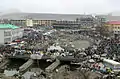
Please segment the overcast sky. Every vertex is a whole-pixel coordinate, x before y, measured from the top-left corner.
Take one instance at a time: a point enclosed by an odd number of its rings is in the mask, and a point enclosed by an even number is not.
[[[114,11],[120,11],[120,0],[0,0],[1,4],[0,2],[0,8],[1,6],[0,11],[2,11],[12,9],[12,10],[17,9],[23,12],[30,12],[34,13],[32,12],[47,13],[78,13],[76,14],[85,13],[106,13]]]

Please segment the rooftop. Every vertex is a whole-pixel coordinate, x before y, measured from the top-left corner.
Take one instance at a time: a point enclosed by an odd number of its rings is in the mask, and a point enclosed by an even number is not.
[[[8,24],[0,24],[0,29],[16,29],[20,27],[14,25]]]
[[[109,24],[120,25],[120,21],[108,21],[110,22],[106,22]]]

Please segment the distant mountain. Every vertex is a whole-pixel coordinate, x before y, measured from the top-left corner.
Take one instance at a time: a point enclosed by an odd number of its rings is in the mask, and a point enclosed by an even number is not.
[[[10,19],[19,20],[26,19],[30,18],[40,20],[76,20],[76,18],[87,17],[91,17],[92,19],[92,15],[76,14],[58,14],[44,13],[24,13],[20,12],[22,13],[11,13],[2,15],[1,18],[6,19]]]
[[[13,13],[21,13],[21,11],[17,9],[7,9],[9,10],[5,10],[1,12],[0,11],[0,15],[3,15]]]

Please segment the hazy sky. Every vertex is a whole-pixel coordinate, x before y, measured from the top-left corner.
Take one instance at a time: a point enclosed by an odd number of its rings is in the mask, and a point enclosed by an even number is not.
[[[11,9],[17,9],[23,12],[35,12],[50,13],[105,13],[115,11],[120,11],[120,0],[0,0],[1,4],[0,2],[0,11]]]

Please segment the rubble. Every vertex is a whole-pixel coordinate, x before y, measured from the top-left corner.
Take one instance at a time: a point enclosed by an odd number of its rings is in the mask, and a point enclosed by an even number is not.
[[[48,62],[54,63],[47,67],[42,74],[42,76],[40,72],[36,73],[35,71],[34,74],[31,75],[31,79],[50,79],[48,78],[55,79],[62,79],[66,78],[71,79],[77,79],[75,78],[82,79],[98,79],[100,78],[105,79],[105,77],[113,76],[111,77],[114,78],[120,75],[118,74],[120,73],[115,73],[114,70],[115,70],[113,66],[108,62],[104,62],[103,58],[109,60],[115,61],[118,62],[120,61],[119,54],[119,44],[117,43],[117,39],[113,38],[108,38],[103,36],[98,33],[95,34],[95,33],[87,31],[88,32],[84,31],[75,33],[72,33],[76,31],[67,31],[61,30],[63,31],[57,30],[45,30],[41,32],[35,30],[33,31],[24,32],[26,33],[24,37],[17,40],[0,48],[1,54],[3,56],[10,59],[15,59],[13,58],[29,60],[28,59],[32,60],[32,64],[34,59],[38,61],[36,62],[40,65],[42,65],[41,63],[39,64],[39,60],[45,60]],[[120,71],[119,67],[120,67],[118,64],[116,67],[118,71]],[[70,66],[75,66],[75,70],[72,71],[72,67]],[[62,64],[63,63],[67,64],[67,68],[66,69],[66,65]],[[56,61],[55,61],[57,58],[57,63],[55,64]],[[69,63],[69,64],[66,63],[70,62]],[[79,42],[82,41],[81,43]],[[29,67],[25,68],[26,69]],[[47,73],[50,72],[52,73]]]

